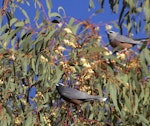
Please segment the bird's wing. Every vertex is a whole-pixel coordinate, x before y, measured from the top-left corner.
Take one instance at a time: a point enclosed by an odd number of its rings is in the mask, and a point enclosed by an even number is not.
[[[135,44],[139,44],[140,42],[141,41],[136,41],[131,38],[121,35],[118,34],[115,39],[116,41],[128,43]]]
[[[139,38],[140,39],[135,38],[132,40],[143,42],[147,42],[148,40],[149,39],[150,39],[150,38]]]
[[[62,95],[67,98],[72,99],[97,99],[100,97],[96,96],[90,95],[84,92],[82,92],[78,90],[71,88],[65,87],[63,90]]]

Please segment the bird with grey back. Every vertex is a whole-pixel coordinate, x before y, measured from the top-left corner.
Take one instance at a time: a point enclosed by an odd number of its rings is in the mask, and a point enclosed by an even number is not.
[[[107,34],[110,42],[110,45],[114,48],[118,47],[122,49],[126,49],[124,48],[128,49],[132,48],[134,45],[141,44],[141,42],[146,42],[147,40],[148,39],[135,40],[129,37],[121,35],[119,33],[112,31],[106,31]]]
[[[98,96],[90,95],[85,92],[80,91],[76,89],[64,86],[65,85],[61,83],[57,83],[59,84],[56,84],[56,89],[57,87],[58,92],[63,99],[67,101],[78,105],[84,102],[87,102],[92,100],[105,101],[108,99],[106,98],[101,98]]]

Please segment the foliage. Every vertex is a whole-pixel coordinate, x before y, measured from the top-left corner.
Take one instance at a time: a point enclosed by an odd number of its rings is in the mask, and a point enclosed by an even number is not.
[[[121,33],[124,27],[128,29],[129,33],[134,31],[135,30],[137,34],[143,27],[144,24],[144,30],[149,36],[150,30],[150,14],[149,16],[150,8],[150,1],[148,0],[109,0],[109,5],[111,9],[114,14],[119,13],[119,17],[117,27],[119,26]],[[106,0],[98,0],[98,3],[101,5],[100,8],[97,9],[95,13],[99,13],[108,8],[105,8]],[[95,8],[95,6],[97,3],[94,4],[93,0],[90,0],[89,8]]]
[[[1,15],[0,44],[0,78],[0,125],[23,125],[27,126],[34,125],[84,125],[120,125],[141,125],[145,126],[149,125],[150,119],[150,76],[149,72],[150,58],[149,60],[150,51],[148,47],[143,47],[138,55],[131,51],[120,52],[112,56],[112,52],[106,48],[99,34],[99,27],[85,21],[79,22],[73,18],[69,19],[69,21],[58,23],[53,22],[47,19],[49,18],[59,20],[64,20],[59,13],[50,13],[46,14],[39,0],[35,0],[34,4],[37,10],[34,20],[35,20],[35,26],[31,26],[30,18],[26,12],[21,6],[21,4],[31,5],[27,1],[19,0],[16,2],[9,2],[6,0],[4,6],[9,4],[9,8],[4,7]],[[85,103],[80,106],[73,105],[61,100],[56,90],[55,84],[61,81],[67,85],[71,85],[89,93],[103,97],[108,97],[108,101],[105,103],[100,103],[96,101]],[[25,18],[21,20],[15,16],[15,12],[20,9]],[[50,10],[52,5],[48,0],[46,0],[48,10]]]

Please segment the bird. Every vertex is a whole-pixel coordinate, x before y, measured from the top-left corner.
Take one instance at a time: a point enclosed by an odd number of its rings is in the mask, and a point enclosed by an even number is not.
[[[136,39],[138,40],[134,39],[133,39],[129,37],[121,35],[117,32],[111,31],[110,30],[106,31],[106,32],[108,36],[109,42],[110,40],[110,45],[114,48],[119,47],[117,48],[124,49],[129,49],[133,47],[135,45],[141,44],[141,42],[145,42],[148,40],[146,39]]]
[[[69,102],[74,104],[79,105],[85,102],[96,100],[101,101],[99,102],[105,101],[108,99],[106,98],[101,98],[98,96],[90,95],[85,92],[83,92],[73,88],[64,86],[64,84],[62,83],[58,83],[57,85],[56,83],[56,88],[61,97],[65,100]]]

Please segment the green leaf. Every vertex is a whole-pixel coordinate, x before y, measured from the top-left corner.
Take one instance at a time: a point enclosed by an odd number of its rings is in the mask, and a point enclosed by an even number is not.
[[[92,120],[94,116],[94,113],[91,113],[89,117],[89,119],[91,119]]]
[[[31,66],[34,72],[35,70],[36,72],[36,60],[37,59],[33,58],[31,60]]]
[[[107,66],[107,69],[112,76],[114,75],[114,70],[109,66]]]
[[[55,72],[54,77],[51,81],[53,82],[51,83],[58,83],[60,80],[64,72],[60,70],[61,69],[57,66],[55,66],[55,70],[56,74]]]
[[[27,13],[23,8],[19,7],[18,7],[26,18],[27,23],[30,23],[30,19]]]
[[[29,117],[28,115],[27,118],[25,121],[25,126],[29,126],[33,125],[33,121],[32,123],[33,119],[33,115],[31,113]]]
[[[135,1],[125,0],[126,4],[127,2],[131,9],[133,7],[134,3],[134,2]]]
[[[141,101],[144,97],[144,89],[145,89],[142,85],[141,87],[141,92],[139,98]]]
[[[91,47],[93,48],[89,48],[89,52],[91,53],[102,52],[103,50],[103,48],[99,47]]]
[[[135,102],[134,111],[134,115],[135,115],[138,108],[139,102],[139,100],[137,94],[135,94]]]
[[[147,103],[148,105],[149,101],[148,99],[149,99],[150,90],[147,86],[147,88],[145,88],[145,92],[143,104],[145,105]]]
[[[73,18],[71,18],[68,24],[68,26],[70,26],[71,27],[75,21],[75,19]]]
[[[111,84],[109,86],[110,97],[112,98],[114,104],[117,111],[120,111],[118,106],[117,99],[117,90],[115,85]]]
[[[89,3],[89,9],[92,8],[94,9],[95,7],[93,0],[90,0]]]
[[[8,39],[5,40],[9,40],[11,38],[21,30],[21,28],[16,28],[16,29],[11,31],[9,34],[9,35]]]
[[[96,9],[95,14],[100,14],[98,13],[104,12],[104,8],[102,8],[97,10]]]
[[[35,72],[38,76],[39,72],[40,60],[40,56],[42,55],[39,55],[36,60],[36,64],[35,68],[36,70]]]
[[[8,26],[6,25],[5,25],[1,27],[0,30],[0,35],[5,31]],[[1,37],[0,39],[1,41]]]
[[[144,48],[143,51],[145,58],[148,63],[149,66],[150,64],[150,57],[149,59],[150,55],[150,49],[146,48]]]
[[[150,125],[149,121],[142,115],[140,114],[136,116],[140,117],[139,118],[140,122],[143,122],[145,124]]]
[[[102,120],[104,116],[104,111],[100,111],[98,114],[98,120]]]
[[[49,11],[51,10],[52,6],[52,2],[50,0],[46,0],[46,5]]]
[[[125,99],[125,105],[128,109],[130,113],[132,113],[132,109],[133,111],[131,103],[131,99],[125,95],[124,97]]]
[[[126,85],[127,84],[129,79],[128,75],[120,72],[116,77],[117,77],[117,78],[121,83]]]
[[[10,21],[10,26],[11,26],[15,23],[17,22],[17,18],[12,18]]]
[[[141,12],[143,8],[141,7],[140,7],[136,8],[137,13],[138,12]]]
[[[54,12],[49,14],[49,18],[56,17],[60,17],[61,19],[61,15],[58,13]]]
[[[56,31],[56,29],[51,31],[50,31],[46,37],[44,38],[44,42],[49,42],[47,41],[51,39],[50,38],[52,37],[52,34],[53,36]]]
[[[63,13],[63,17],[66,17],[66,14],[64,8],[61,6],[58,7],[58,12],[61,13],[60,11],[64,12]]]
[[[2,19],[2,14],[0,14],[0,25],[1,27]]]
[[[141,63],[140,61],[142,67],[144,71],[143,70],[143,74],[148,75],[149,75],[148,66],[147,66],[144,54],[143,50],[140,54],[140,59]]]
[[[25,25],[25,22],[23,21],[19,21],[21,22],[16,22],[14,26],[17,27],[21,27]]]
[[[40,14],[38,9],[36,12],[36,15],[34,19],[35,21],[39,20]]]

